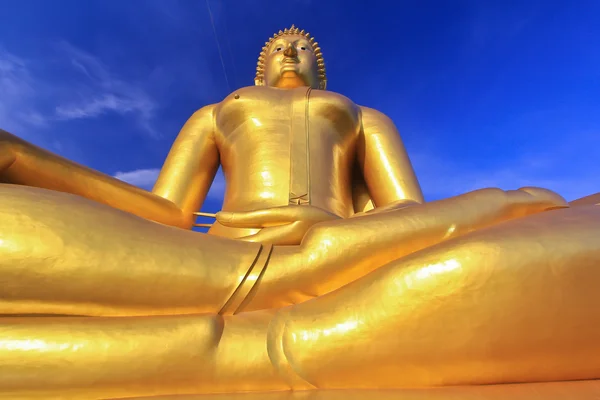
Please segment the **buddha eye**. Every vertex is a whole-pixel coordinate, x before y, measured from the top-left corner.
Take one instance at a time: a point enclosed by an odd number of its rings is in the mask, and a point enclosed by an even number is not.
[[[299,48],[302,50],[306,50],[306,48],[307,47],[303,46]]]
[[[281,51],[284,49],[282,47],[278,47],[274,50],[277,52]]]

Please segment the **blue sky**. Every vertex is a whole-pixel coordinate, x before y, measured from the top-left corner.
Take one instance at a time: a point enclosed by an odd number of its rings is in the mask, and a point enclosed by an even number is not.
[[[0,0],[0,127],[73,160],[147,188],[151,186],[182,123],[198,108],[220,100],[235,88],[252,85],[257,55],[269,35],[293,23],[315,35],[323,50],[329,78],[329,89],[346,95],[359,104],[374,107],[391,116],[401,132],[428,201],[483,187],[511,189],[529,184],[556,190],[570,200],[600,191],[600,22],[600,1],[456,1],[240,0],[209,0],[225,68],[224,73],[205,0],[189,1],[163,0],[126,1],[108,0]],[[218,211],[224,184],[219,176],[203,210]]]

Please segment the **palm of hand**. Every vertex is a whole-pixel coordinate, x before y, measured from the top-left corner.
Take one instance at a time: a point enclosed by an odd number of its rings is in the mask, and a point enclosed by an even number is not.
[[[258,233],[240,238],[240,240],[253,242],[270,243],[274,245],[296,245],[300,243],[307,232],[312,226],[321,222],[332,221],[342,218],[320,208],[308,205],[288,205],[286,206],[274,207],[260,210],[244,212],[220,212],[216,214],[216,218],[219,223],[225,226],[237,228],[246,228],[261,229]]]

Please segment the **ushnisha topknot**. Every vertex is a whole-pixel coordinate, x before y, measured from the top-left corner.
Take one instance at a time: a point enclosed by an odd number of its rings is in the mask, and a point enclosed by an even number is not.
[[[279,37],[287,35],[297,35],[306,37],[312,47],[312,48],[317,60],[319,80],[323,89],[325,88],[327,80],[324,61],[321,49],[313,37],[307,32],[292,25],[290,28],[287,28],[276,33],[266,42],[259,56],[257,64],[255,80],[255,85],[262,85],[264,77],[264,62],[268,48]]]

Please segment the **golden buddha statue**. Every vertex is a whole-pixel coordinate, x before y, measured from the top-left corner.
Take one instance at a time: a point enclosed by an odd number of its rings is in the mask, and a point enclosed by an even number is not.
[[[49,153],[1,130],[0,135],[0,347],[0,393],[8,398],[44,398],[95,399],[185,395],[204,400],[217,393],[272,399],[459,398],[498,398],[566,393],[584,398],[599,390],[592,380],[600,379],[600,313],[595,305],[600,298],[600,211],[598,194],[570,204],[552,191],[535,188],[514,190],[484,189],[426,204],[394,122],[380,112],[357,105],[342,95],[326,91],[326,77],[320,47],[309,34],[294,27],[276,34],[265,45],[259,59],[255,86],[236,90],[219,103],[203,107],[188,120],[177,137],[151,193]],[[208,234],[190,231],[220,164],[228,182],[222,210]],[[523,385],[479,386],[527,382]]]

